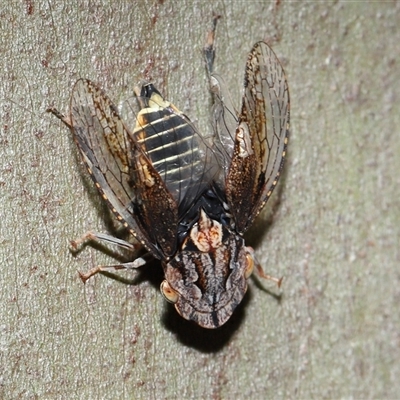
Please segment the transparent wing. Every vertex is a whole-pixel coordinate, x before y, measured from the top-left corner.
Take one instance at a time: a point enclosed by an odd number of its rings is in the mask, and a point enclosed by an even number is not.
[[[104,92],[89,80],[81,79],[75,83],[71,99],[70,117],[75,139],[90,173],[98,189],[116,216],[153,254],[157,255],[158,251],[151,238],[146,234],[146,230],[135,215],[135,203],[137,198],[132,183],[129,158],[130,148],[129,134],[118,114],[116,108]]]
[[[219,178],[220,185],[224,191],[225,189],[225,179],[228,173],[234,149],[235,137],[235,133],[238,122],[237,112],[233,106],[231,98],[224,81],[221,76],[214,73],[210,75],[210,84],[214,102],[212,112],[212,121],[214,136],[214,142],[213,144],[219,156],[220,165],[224,168],[221,171],[221,175]]]
[[[179,210],[179,220],[183,218],[186,213],[210,185],[220,170],[215,154],[207,140],[201,136],[196,128],[187,117],[169,102],[163,99],[157,92],[148,93],[148,97],[140,97],[136,100],[145,105],[135,116],[136,126],[133,131],[132,135],[139,149],[136,159],[141,153],[145,155],[159,175],[167,188],[171,196],[177,203]],[[135,105],[132,104],[130,113],[135,114]]]
[[[247,230],[270,196],[278,181],[285,157],[289,131],[289,110],[290,106],[288,84],[282,67],[277,57],[268,45],[263,42],[257,42],[247,57],[242,104],[235,133],[234,146],[232,157],[228,173],[226,177],[226,191],[228,203],[235,220],[238,232],[243,232]]]
[[[170,257],[176,252],[178,244],[178,225],[197,199],[202,195],[216,175],[219,167],[211,149],[198,133],[191,122],[170,103],[164,100],[152,84],[145,84],[147,97],[138,98],[141,108],[135,115],[135,126],[130,130],[120,117],[116,108],[104,92],[88,80],[79,80],[74,88],[71,100],[71,121],[76,141],[91,175],[99,191],[119,220],[123,221],[133,234],[158,258]]]

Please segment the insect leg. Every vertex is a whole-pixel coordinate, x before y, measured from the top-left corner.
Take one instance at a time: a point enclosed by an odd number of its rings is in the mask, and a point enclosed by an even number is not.
[[[137,250],[142,246],[139,244],[133,244],[110,235],[103,233],[89,231],[79,238],[70,242],[74,250],[86,243],[91,241],[98,242],[107,242],[116,245],[132,252]]]
[[[279,288],[280,288],[283,278],[284,277],[278,278],[277,278],[267,274],[264,272],[260,263],[257,259],[253,248],[247,245],[246,249],[250,254],[254,262],[254,264],[256,268],[258,276],[264,279],[270,280],[276,283],[278,287]]]
[[[204,56],[205,58],[207,71],[209,76],[212,74],[213,70],[213,65],[215,57],[215,49],[214,44],[215,34],[217,22],[221,17],[220,15],[214,14],[213,16],[212,27],[210,31],[208,32],[207,37],[207,42],[205,47],[204,48]]]
[[[71,122],[68,117],[65,116],[55,108],[54,107],[50,107],[45,111],[51,113],[61,120],[68,128],[72,129],[72,125]]]
[[[71,245],[74,250],[76,250],[86,243],[91,241],[98,242],[105,242],[113,244],[132,252],[133,252],[140,248],[141,244],[133,244],[110,235],[103,233],[89,231],[79,238],[79,239],[71,241]],[[124,269],[135,269],[142,266],[154,258],[149,252],[141,256],[130,262],[104,266],[97,266],[85,273],[79,272],[79,276],[84,283],[92,276],[100,272],[106,272],[111,269],[117,270]]]
[[[134,261],[121,264],[110,265],[104,266],[97,266],[85,273],[78,271],[80,277],[84,284],[89,278],[90,278],[98,273],[104,272],[108,272],[108,270],[112,269],[116,270],[127,269],[135,269],[140,267],[144,265],[148,262],[154,259],[151,253],[147,253],[142,256],[135,259]]]

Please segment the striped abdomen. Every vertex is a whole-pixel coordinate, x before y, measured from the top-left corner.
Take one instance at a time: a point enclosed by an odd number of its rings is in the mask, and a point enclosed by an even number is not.
[[[200,147],[197,133],[189,121],[182,115],[169,103],[165,101],[156,92],[151,94],[146,107],[141,110],[137,118],[136,126],[133,133],[138,144],[164,182],[174,199],[180,204],[185,197],[189,189],[203,177],[204,154]]]

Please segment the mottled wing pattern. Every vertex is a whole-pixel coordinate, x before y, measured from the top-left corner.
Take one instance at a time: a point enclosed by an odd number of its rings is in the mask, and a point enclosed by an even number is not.
[[[242,233],[247,230],[270,196],[277,183],[284,162],[289,130],[289,94],[287,81],[282,66],[271,48],[265,42],[259,42],[254,45],[247,59],[244,84],[244,92],[235,135],[234,148],[231,162],[226,179],[226,191],[228,203],[235,220],[237,232]]]
[[[129,159],[130,144],[128,131],[118,114],[116,108],[105,93],[89,80],[81,79],[75,83],[71,99],[70,118],[75,140],[81,152],[90,174],[102,196],[108,203],[111,209],[119,220],[123,222],[145,247],[155,255],[159,254],[152,241],[148,236],[145,229],[135,215],[134,205],[136,200],[134,189],[131,182]]]

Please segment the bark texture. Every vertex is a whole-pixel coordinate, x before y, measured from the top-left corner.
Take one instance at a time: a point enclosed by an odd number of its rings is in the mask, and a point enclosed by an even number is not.
[[[76,2],[33,0],[6,0],[0,7],[0,255],[2,271],[0,278],[0,397],[4,399],[100,398],[104,399],[215,398],[396,398],[400,392],[400,270],[400,132],[400,66],[400,8],[398,2],[339,2],[157,1],[88,1]],[[210,100],[201,52],[213,11],[222,16],[217,29],[217,70],[222,74],[238,106],[246,57],[254,42],[267,39],[283,63],[288,76],[291,98],[291,134],[285,173],[269,203],[248,234],[247,243],[253,245],[266,273],[284,277],[281,294],[267,283],[254,280],[244,302],[232,319],[218,331],[206,331],[183,321],[160,295],[161,269],[156,263],[139,272],[120,273],[136,282],[132,285],[99,275],[82,285],[75,270],[116,262],[100,251],[87,247],[75,258],[68,249],[68,242],[88,230],[110,231],[113,222],[82,167],[69,131],[44,110],[51,105],[67,112],[71,87],[82,76],[98,82],[117,104],[133,95],[133,87],[141,78],[150,80],[207,134]]]

